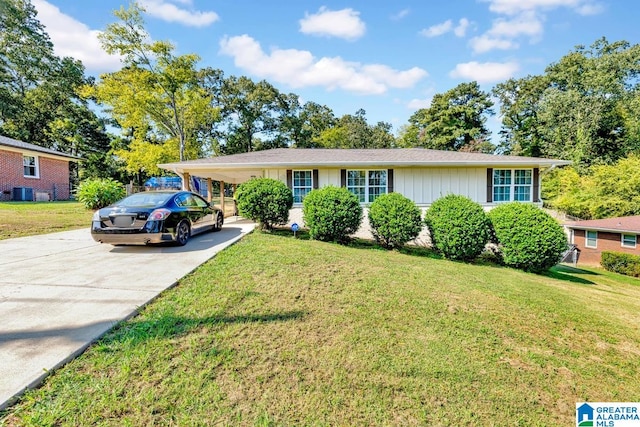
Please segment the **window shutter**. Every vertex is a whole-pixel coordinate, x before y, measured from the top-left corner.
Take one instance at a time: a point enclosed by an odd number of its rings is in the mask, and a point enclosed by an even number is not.
[[[533,171],[533,202],[540,202],[540,198],[539,191],[540,193],[539,184],[539,168],[534,168]]]
[[[493,168],[487,168],[487,203],[492,203],[493,201]]]
[[[287,170],[286,173],[287,186],[289,189],[293,189],[293,183],[292,170]]]
[[[387,172],[387,192],[390,193],[394,192],[394,170],[392,169],[388,169]]]
[[[319,173],[318,169],[313,169],[312,174],[312,188],[314,189],[318,189],[319,187],[319,180],[318,175],[319,177]]]
[[[341,187],[346,187],[346,180],[347,182],[346,175],[346,169],[341,169],[340,173],[341,177]]]

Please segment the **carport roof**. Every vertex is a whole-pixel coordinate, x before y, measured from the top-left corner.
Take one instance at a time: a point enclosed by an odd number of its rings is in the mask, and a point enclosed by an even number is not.
[[[231,183],[240,183],[254,176],[261,176],[262,169],[277,168],[319,168],[416,167],[455,167],[471,167],[475,166],[492,167],[539,167],[543,168],[570,164],[571,162],[562,160],[515,156],[505,156],[477,153],[435,150],[419,148],[393,149],[310,149],[280,148],[269,150],[252,152],[173,163],[159,164],[159,167],[181,174],[188,173],[202,177],[206,177]]]

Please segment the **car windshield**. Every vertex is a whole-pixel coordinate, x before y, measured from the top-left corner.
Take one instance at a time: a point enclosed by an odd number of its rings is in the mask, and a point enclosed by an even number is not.
[[[120,201],[117,205],[127,207],[152,207],[164,205],[175,193],[160,193],[142,192],[133,194]]]

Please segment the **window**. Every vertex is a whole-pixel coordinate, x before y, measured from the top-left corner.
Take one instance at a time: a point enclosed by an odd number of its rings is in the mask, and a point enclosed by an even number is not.
[[[347,189],[358,197],[359,201],[362,203],[368,202],[369,203],[373,202],[379,196],[387,192],[387,170],[373,170],[369,171],[357,170],[349,170],[347,173]]]
[[[293,171],[293,180],[292,184],[293,188],[294,203],[301,203],[306,195],[311,191],[313,186],[312,175],[312,171],[309,170],[305,171]]]
[[[23,172],[25,177],[32,177],[36,178],[39,177],[38,168],[38,164],[37,157],[33,156],[23,156]]]
[[[623,247],[631,248],[635,248],[636,246],[636,235],[632,234],[622,234],[622,242],[621,242]]]
[[[591,248],[596,248],[597,246],[597,232],[595,231],[591,231],[587,230],[585,233],[585,246]]]
[[[532,201],[533,174],[531,169],[496,169],[493,173],[493,202],[500,202],[517,201],[528,202]]]

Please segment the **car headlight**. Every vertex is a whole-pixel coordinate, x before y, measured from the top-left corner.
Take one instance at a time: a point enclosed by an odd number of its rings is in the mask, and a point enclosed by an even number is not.
[[[92,219],[92,221],[99,221],[97,222],[101,221],[100,215],[99,211],[95,211],[97,212],[94,212]]]

